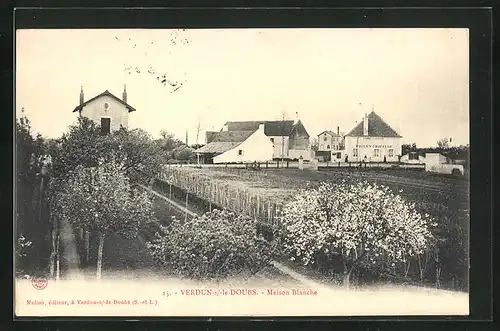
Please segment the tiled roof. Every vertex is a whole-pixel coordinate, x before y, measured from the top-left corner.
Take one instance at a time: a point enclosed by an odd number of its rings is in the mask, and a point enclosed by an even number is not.
[[[222,153],[235,147],[239,145],[251,136],[255,131],[222,131],[217,133],[211,142],[204,146],[196,150],[197,153]]]
[[[200,153],[213,154],[222,153],[227,151],[241,144],[243,142],[212,142],[196,150],[195,152]]]
[[[111,93],[107,90],[102,93],[88,100],[82,104],[76,107],[73,111],[73,112],[80,111],[82,110],[84,106],[96,99],[102,96],[109,96],[111,97],[123,105],[127,108],[129,112],[131,112],[137,110],[125,102],[121,99],[117,97]]]
[[[375,137],[402,137],[394,130],[378,115],[373,111],[368,115],[368,136]],[[352,129],[346,136],[363,137],[363,119],[361,122]]]
[[[213,139],[212,142],[242,142],[252,135],[255,131],[222,131],[217,133]]]
[[[337,137],[335,136],[340,136],[332,131],[326,130],[328,131],[324,131],[317,135],[319,136],[323,134],[323,133],[327,133],[332,136]]]
[[[291,132],[294,127],[295,121],[291,120],[287,120],[283,121],[234,121],[226,122],[229,131],[256,131],[259,127],[260,124],[265,124],[264,128],[264,132],[266,136],[289,136]]]

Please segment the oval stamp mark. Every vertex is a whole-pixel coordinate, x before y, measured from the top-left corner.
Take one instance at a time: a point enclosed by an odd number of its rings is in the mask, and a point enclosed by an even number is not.
[[[46,288],[48,284],[48,280],[44,277],[33,277],[31,281],[33,287],[38,290],[42,290]]]

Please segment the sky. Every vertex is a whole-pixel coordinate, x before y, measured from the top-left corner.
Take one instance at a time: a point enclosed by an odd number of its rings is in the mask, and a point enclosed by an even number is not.
[[[422,147],[434,146],[439,139],[446,137],[452,138],[452,145],[469,143],[469,38],[467,29],[365,29],[245,29],[141,30],[83,29],[17,30],[16,41],[15,111],[18,118],[23,108],[35,131],[52,138],[61,136],[78,117],[72,110],[78,105],[81,85],[87,100],[107,90],[121,98],[123,87],[127,85],[128,103],[138,111],[130,113],[129,128],[142,128],[157,138],[162,130],[171,132],[184,141],[187,132],[190,144],[195,143],[199,125],[198,143],[203,143],[205,130],[218,130],[229,120],[261,120],[300,119],[312,137],[326,130],[349,132],[362,117],[373,110],[403,137],[403,143],[413,142]]]

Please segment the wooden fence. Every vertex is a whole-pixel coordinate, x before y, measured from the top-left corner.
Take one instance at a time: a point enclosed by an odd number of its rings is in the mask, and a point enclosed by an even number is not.
[[[177,187],[185,191],[189,194],[236,213],[252,217],[256,219],[260,222],[269,225],[275,225],[277,221],[277,217],[282,209],[283,202],[274,200],[271,197],[260,195],[246,188],[233,183],[200,176],[195,172],[190,172],[174,167],[168,167],[159,175],[159,180]]]
[[[201,168],[255,168],[263,170],[264,169],[299,169],[299,162],[295,161],[289,161],[285,160],[283,161],[274,161],[255,163],[232,163],[210,164],[167,164],[168,168],[188,167]],[[337,162],[330,161],[326,162],[319,162],[318,167],[320,170],[324,169],[347,168],[359,168],[382,169],[406,169],[425,170],[425,164],[394,163],[374,162]]]

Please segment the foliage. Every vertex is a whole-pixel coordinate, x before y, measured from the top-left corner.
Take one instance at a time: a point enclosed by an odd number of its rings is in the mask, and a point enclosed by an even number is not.
[[[319,147],[318,140],[317,138],[313,138],[311,145],[311,149],[316,152],[316,150],[317,152]]]
[[[17,273],[22,273],[26,271],[27,263],[26,259],[31,253],[34,247],[33,242],[26,239],[21,232],[17,237],[15,244],[15,268]]]
[[[167,226],[162,228],[165,235],[157,235],[156,239],[148,244],[158,262],[178,273],[179,276],[195,279],[218,279],[248,272],[255,273],[268,264],[274,253],[272,246],[263,238],[257,235],[255,220],[226,211],[214,210],[201,216],[184,221],[173,218],[172,222]]]
[[[449,139],[447,138],[443,138],[439,140],[438,139],[437,146],[440,149],[445,149],[449,147]]]
[[[349,276],[356,266],[365,261],[375,264],[387,261],[404,262],[410,257],[424,252],[431,244],[432,237],[429,227],[432,220],[428,215],[422,215],[416,212],[414,204],[406,202],[398,195],[393,194],[387,187],[361,182],[353,184],[342,183],[338,184],[322,183],[316,188],[300,191],[292,201],[285,206],[281,218],[283,229],[284,250],[292,260],[297,259],[306,265],[317,263],[318,252],[330,258],[342,261],[345,281],[349,283]]]
[[[106,233],[115,233],[120,232],[135,235],[142,224],[153,219],[152,203],[147,194],[131,188],[129,181],[122,169],[123,165],[115,162],[104,163],[100,161],[96,167],[88,168],[78,167],[65,182],[56,187],[52,200],[52,218],[64,218],[77,228],[82,227],[88,230],[93,230]]]
[[[109,149],[112,151],[115,158],[123,163],[122,169],[133,182],[146,182],[150,179],[155,177],[160,173],[162,161],[162,155],[160,147],[155,143],[150,134],[141,129],[136,129],[128,130],[123,128],[114,132],[108,137]]]
[[[99,126],[86,117],[80,117],[75,125],[70,126],[69,133],[62,136],[60,143],[56,140],[47,145],[47,149],[54,153],[54,176],[65,176],[80,166],[87,168],[97,166],[99,160],[103,158],[106,162],[117,160],[122,163],[122,170],[134,181],[140,181],[144,182],[157,175],[161,166],[161,150],[148,133],[140,129],[129,130],[122,128],[107,135],[101,135]]]
[[[97,166],[98,160],[106,156],[109,151],[106,145],[105,138],[101,136],[99,127],[91,120],[85,117],[79,117],[77,123],[69,127],[69,132],[62,136],[60,149],[58,149],[59,153],[53,156],[53,176],[67,176],[70,172],[75,170],[79,165],[86,168]]]

